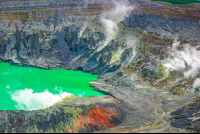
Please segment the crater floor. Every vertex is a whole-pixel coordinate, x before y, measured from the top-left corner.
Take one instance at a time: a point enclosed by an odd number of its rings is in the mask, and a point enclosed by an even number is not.
[[[199,125],[199,82],[200,74],[199,70],[200,38],[200,3],[195,3],[184,5],[174,5],[169,3],[146,0],[122,0],[124,2],[108,0],[95,0],[91,1],[79,0],[74,1],[52,0],[46,0],[28,1],[21,0],[17,1],[4,1],[0,2],[0,62],[8,62],[12,65],[48,69],[61,69],[87,72],[87,73],[99,75],[97,80],[90,82],[90,86],[105,96],[77,97],[73,95],[64,98],[60,101],[45,109],[28,111],[20,110],[15,111],[7,110],[0,110],[0,132],[200,132]],[[60,72],[60,76],[66,75]],[[76,86],[81,86],[77,82]]]

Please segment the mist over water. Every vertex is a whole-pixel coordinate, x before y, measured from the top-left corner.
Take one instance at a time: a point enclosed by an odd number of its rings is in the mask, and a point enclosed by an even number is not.
[[[96,96],[100,96],[105,95],[94,90],[93,88],[89,86],[88,82],[96,79],[99,77],[96,75],[92,75],[88,73],[84,73],[80,71],[76,71],[60,69],[54,70],[46,70],[34,68],[23,67],[19,67],[13,66],[8,63],[0,63],[0,99],[1,97],[0,106],[0,110],[35,110],[44,108],[50,106],[59,101],[65,97],[73,94],[73,95],[81,97],[86,97],[94,95]]]
[[[41,109],[50,106],[64,98],[64,97],[72,95],[71,93],[64,92],[60,91],[60,94],[55,94],[51,93],[47,90],[43,91],[45,92],[38,93],[34,93],[33,89],[26,89],[22,90],[17,90],[13,93],[10,93],[11,97],[11,99],[18,103],[19,104],[15,105],[15,108],[19,109],[28,110],[32,110]]]

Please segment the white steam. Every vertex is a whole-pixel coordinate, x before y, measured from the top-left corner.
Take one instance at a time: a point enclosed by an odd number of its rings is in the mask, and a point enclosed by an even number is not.
[[[111,20],[102,18],[101,19],[102,24],[105,26],[106,36],[105,42],[104,40],[103,42],[103,46],[101,47],[103,47],[109,43],[111,39],[111,38],[113,35],[114,31],[117,32],[118,30],[118,28],[117,23]]]
[[[133,54],[130,59],[128,63],[127,62],[127,66],[132,60],[135,56],[136,55],[135,46],[136,48],[136,43],[137,39],[133,37],[126,37],[126,44],[127,46],[123,48],[120,48],[116,55],[116,59],[112,60],[111,63],[113,63],[119,60],[121,56],[126,49],[131,49],[131,47],[133,51],[132,55]]]
[[[190,77],[194,77],[198,75],[200,68],[200,51],[199,51],[194,47],[188,44],[185,44],[185,48],[184,46],[183,50],[178,50],[177,48],[180,44],[180,42],[176,41],[174,41],[172,49],[173,49],[173,53],[171,53],[171,59],[170,57],[164,65],[168,68],[167,71],[169,72],[171,70],[184,71],[184,75],[186,78]],[[199,82],[198,79],[196,80],[193,86],[194,87],[200,86],[196,83]]]
[[[195,88],[200,87],[200,78],[197,78],[194,83],[193,86]]]
[[[81,28],[80,32],[79,33],[79,37],[81,37],[87,26],[87,24],[88,23],[84,22],[82,27]]]
[[[133,54],[129,61],[127,65],[132,61],[136,54],[136,49],[135,51],[136,45],[136,43],[137,39],[133,39],[132,37],[132,39],[128,38],[127,43],[127,48],[132,48],[133,52]]]
[[[65,92],[60,92],[60,94],[53,94],[46,90],[44,92],[38,93],[33,93],[33,90],[31,89],[27,89],[23,90],[18,90],[11,94],[11,99],[17,102],[18,103],[15,107],[18,109],[23,110],[35,110],[44,108],[50,106],[64,98],[64,97],[72,95],[72,94]]]
[[[131,11],[132,9],[133,11],[133,6],[129,6],[131,5],[128,0],[125,0],[121,1],[113,1],[114,5],[116,6],[107,13],[101,15],[103,16],[100,19],[101,23],[105,26],[105,30],[106,38],[102,43],[102,45],[98,48],[98,52],[100,50],[108,44],[111,40],[114,35],[114,33],[117,33],[118,32],[118,28],[117,24],[121,21],[122,21],[128,16]]]

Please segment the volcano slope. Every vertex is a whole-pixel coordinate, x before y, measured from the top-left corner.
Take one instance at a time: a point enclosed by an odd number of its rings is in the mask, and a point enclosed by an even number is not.
[[[8,62],[13,65],[49,69],[66,69],[82,71],[99,75],[98,79],[90,83],[94,89],[105,94],[105,96],[93,96],[84,98],[73,96],[67,97],[50,107],[41,110],[25,111],[21,110],[15,111],[0,110],[0,132],[113,132],[200,132],[199,121],[200,123],[199,108],[199,86],[198,81],[200,76],[199,67],[200,23],[200,4],[196,3],[185,5],[174,5],[169,3],[144,0],[115,1],[111,0],[97,0],[89,1],[78,0],[74,1],[52,0],[42,0],[28,1],[20,0],[16,1],[12,0],[8,1],[0,1],[0,62]],[[120,11],[116,8],[120,6]]]

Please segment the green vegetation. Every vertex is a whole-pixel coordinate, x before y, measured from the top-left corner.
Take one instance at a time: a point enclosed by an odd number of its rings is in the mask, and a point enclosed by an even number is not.
[[[151,0],[154,1],[162,1],[174,4],[185,4],[196,3],[200,3],[200,1],[198,0]]]

